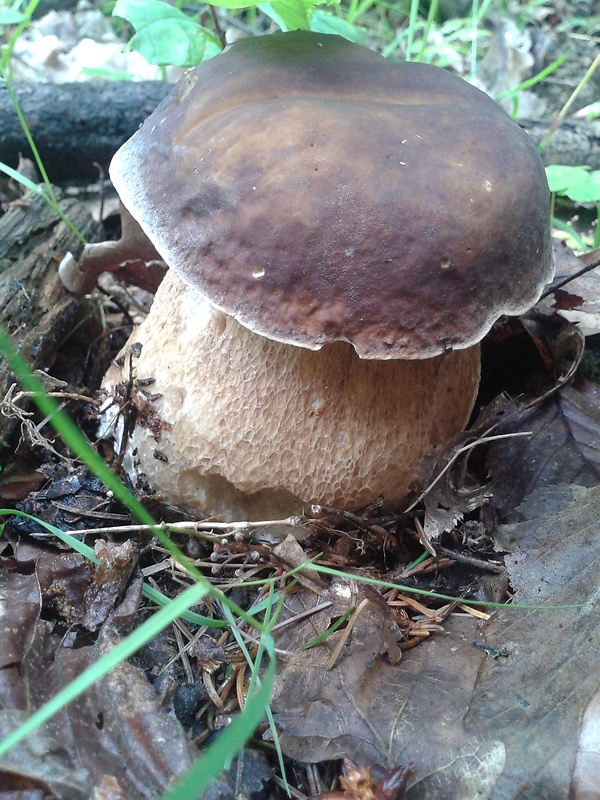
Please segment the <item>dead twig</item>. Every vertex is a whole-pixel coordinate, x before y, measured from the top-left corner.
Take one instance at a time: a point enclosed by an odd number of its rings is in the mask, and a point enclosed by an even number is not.
[[[559,280],[552,282],[546,290],[542,294],[540,297],[540,302],[550,295],[554,293],[559,289],[576,279],[600,266],[600,256],[571,275]]]
[[[227,523],[219,522],[197,521],[170,523],[159,523],[152,525],[135,524],[107,527],[102,529],[103,534],[117,534],[143,532],[151,532],[158,528],[162,531],[172,534],[181,534],[193,536],[197,536],[211,542],[220,542],[223,538],[237,535],[241,532],[253,530],[264,527],[287,525],[294,527],[300,527],[308,521],[303,518],[296,516],[278,520],[269,520],[252,522],[248,521],[231,522]],[[77,535],[86,535],[97,533],[97,528],[77,530]],[[205,532],[218,529],[219,534],[211,535]]]
[[[332,515],[350,521],[362,530],[375,535],[379,538],[385,539],[389,536],[389,532],[384,528],[376,524],[371,523],[360,516],[349,511],[323,505],[313,504],[310,508],[311,515],[317,518]]]
[[[468,452],[478,446],[499,440],[532,435],[533,431],[524,431],[491,436],[484,436],[476,440],[457,449],[448,462],[440,471],[437,475],[415,500],[410,504],[405,513],[412,511],[431,491],[462,454]]]
[[[57,392],[47,392],[46,396],[56,399],[69,400],[74,400],[90,404],[97,407],[101,404],[99,401],[87,395],[75,392],[55,391]],[[23,399],[32,399],[38,396],[39,392],[25,391],[20,391],[12,397],[12,402],[16,404]]]
[[[438,545],[438,551],[458,562],[480,569],[500,574],[505,571],[505,567],[497,563],[487,561]]]

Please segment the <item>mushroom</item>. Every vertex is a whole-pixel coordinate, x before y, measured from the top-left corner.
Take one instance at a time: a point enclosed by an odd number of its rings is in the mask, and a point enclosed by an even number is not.
[[[242,41],[188,73],[113,159],[110,173],[122,201],[169,267],[148,316],[129,341],[143,346],[111,368],[104,385],[116,397],[119,384],[132,377],[142,382],[137,395],[137,420],[127,447],[130,470],[176,504],[196,513],[253,519],[292,514],[311,502],[353,509],[378,499],[396,506],[406,497],[423,454],[466,426],[479,384],[479,342],[500,315],[522,313],[536,301],[553,272],[549,219],[549,194],[542,163],[526,134],[485,94],[442,69],[417,63],[395,64],[340,37],[297,31]]]

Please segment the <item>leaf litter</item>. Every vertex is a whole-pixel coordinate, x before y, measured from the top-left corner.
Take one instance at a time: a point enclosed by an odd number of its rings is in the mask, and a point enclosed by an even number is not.
[[[600,415],[597,385],[580,380],[565,385],[581,355],[581,338],[571,326],[535,314],[495,329],[489,339],[520,352],[527,340],[531,359],[511,373],[511,398],[498,400],[491,389],[472,431],[422,467],[438,480],[425,497],[425,510],[397,516],[377,507],[358,515],[314,508],[314,518],[303,523],[303,540],[277,538],[275,528],[255,523],[238,529],[186,522],[179,536],[194,562],[239,601],[260,599],[242,586],[244,578],[281,576],[281,589],[289,583],[286,573],[296,567],[298,584],[287,593],[275,633],[280,667],[271,704],[283,752],[298,765],[350,757],[374,782],[398,768],[408,776],[407,798],[579,797],[598,773],[594,752],[599,705],[596,616]],[[133,661],[124,664],[60,714],[41,733],[0,762],[0,778],[9,785],[76,799],[101,790],[111,797],[155,797],[192,761],[196,744],[225,725],[243,701],[245,678],[231,643],[219,632],[210,635],[187,624],[164,632]],[[82,557],[53,546],[32,527],[6,525],[0,567],[5,629],[0,640],[2,732],[7,732],[119,639],[140,615],[141,576],[172,593],[182,583],[175,564],[138,529],[100,528],[94,536],[100,564],[93,569]],[[83,472],[65,466],[57,473],[46,450],[39,465],[28,459],[21,478],[5,489],[29,511],[90,536],[90,517],[101,507],[101,525],[127,521]],[[511,597],[514,604],[545,606],[580,604],[576,608],[545,610],[474,608],[359,583],[361,576],[487,602]],[[301,567],[320,551],[321,563],[342,569],[347,577],[333,580]],[[235,794],[235,779],[221,785],[225,797]],[[264,782],[264,760],[255,767],[258,785]],[[295,522],[289,519],[280,525],[285,534]],[[49,479],[40,493],[38,474]],[[299,787],[310,794],[296,767]],[[576,299],[586,294],[578,283]]]
[[[123,662],[105,678],[53,718],[43,731],[8,753],[0,763],[0,785],[14,785],[24,790],[37,788],[62,800],[87,800],[110,776],[123,798],[150,798],[158,796],[172,782],[173,776],[185,771],[192,761],[192,750],[179,723],[163,709],[143,670],[131,662]],[[0,725],[3,738],[36,709],[49,700],[72,679],[116,644],[135,622],[139,609],[141,576],[131,582],[122,603],[114,607],[95,640],[87,641],[67,629],[60,635],[53,623],[41,617],[45,595],[52,593],[57,564],[73,557],[70,553],[45,553],[39,551],[35,571],[23,575],[24,564],[6,559],[0,572],[0,588],[5,624],[1,632]],[[80,571],[88,575],[87,565],[76,553]],[[82,595],[80,613],[86,610]]]
[[[486,486],[467,487],[465,467],[455,483],[451,469],[426,501],[426,511],[442,523],[434,531],[435,536],[490,498],[499,519],[522,520],[515,525],[498,525],[493,534],[497,550],[506,553],[507,574],[514,603],[533,606],[578,605],[568,609],[520,609],[495,611],[487,622],[452,616],[441,633],[405,654],[400,664],[394,667],[385,651],[379,651],[357,677],[352,651],[342,654],[335,679],[328,680],[322,665],[311,663],[306,670],[287,662],[273,701],[283,744],[306,759],[317,761],[349,754],[355,760],[389,770],[390,764],[411,764],[412,775],[406,798],[537,797],[577,797],[600,772],[584,745],[591,740],[598,753],[598,659],[600,640],[597,618],[600,496],[594,487],[599,484],[600,400],[598,386],[581,380],[565,386],[582,354],[576,330],[562,328],[548,349],[525,319],[524,324],[539,350],[550,354],[549,365],[560,385],[544,393],[544,402],[521,400],[506,405],[493,427],[499,438],[487,450],[486,466],[491,479]],[[440,673],[452,688],[440,693]],[[502,435],[528,432],[516,440]],[[582,713],[586,710],[585,725],[580,731]]]

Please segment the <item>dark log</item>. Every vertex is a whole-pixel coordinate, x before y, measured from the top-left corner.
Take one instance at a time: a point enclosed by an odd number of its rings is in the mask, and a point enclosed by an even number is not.
[[[34,10],[32,15],[34,19],[40,19],[47,14],[51,12],[67,11],[71,11],[75,9],[78,3],[78,0],[40,0]]]
[[[14,204],[0,219],[0,323],[9,334],[15,347],[32,369],[51,369],[64,343],[85,319],[88,326],[92,318],[97,336],[102,332],[98,299],[79,298],[67,292],[58,276],[58,265],[68,250],[78,259],[84,245],[40,196],[29,192],[19,203]],[[103,235],[101,229],[78,200],[63,198],[56,189],[60,209],[85,238],[96,241]],[[0,404],[15,381],[4,359],[0,358]],[[6,439],[18,424],[18,420],[0,414],[0,439]]]
[[[581,166],[586,165],[592,169],[596,170],[600,169],[600,120],[586,121],[565,121],[552,135],[541,154],[544,165],[557,164],[572,166]],[[521,127],[527,131],[536,146],[541,142],[548,132],[551,122],[519,120]]]
[[[132,135],[170,90],[171,86],[165,83],[151,81],[135,82],[92,81],[73,84],[14,84],[13,90],[51,181],[58,184],[70,181],[95,180],[100,176],[96,163],[106,172],[113,153]],[[7,89],[3,85],[0,89],[0,160],[16,169],[20,155],[33,158]]]

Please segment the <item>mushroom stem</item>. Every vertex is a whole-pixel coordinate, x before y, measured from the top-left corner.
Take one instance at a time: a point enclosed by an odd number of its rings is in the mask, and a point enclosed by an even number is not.
[[[428,447],[441,443],[466,425],[475,399],[479,378],[479,346],[458,350],[428,360],[360,360],[351,344],[339,340],[314,351],[270,340],[246,329],[232,317],[217,310],[171,270],[160,287],[148,318],[133,334],[129,343],[142,342],[141,355],[133,359],[134,379],[155,379],[144,397],[140,388],[136,399],[138,418],[127,450],[135,463],[135,477],[159,488],[167,500],[196,514],[217,515],[226,520],[278,518],[296,513],[312,502],[352,510],[379,499],[396,506],[406,497],[417,466]],[[115,364],[105,378],[106,391],[117,394],[116,384],[128,378]]]

